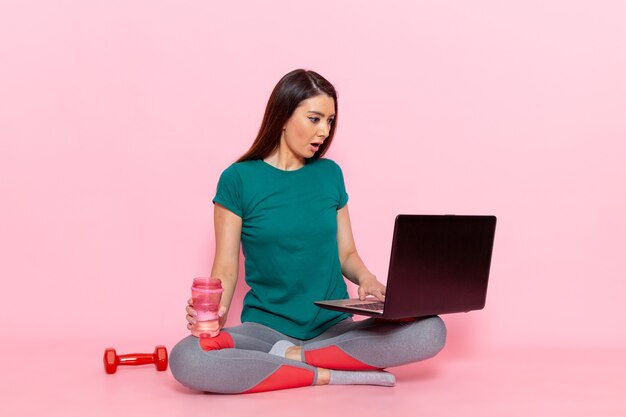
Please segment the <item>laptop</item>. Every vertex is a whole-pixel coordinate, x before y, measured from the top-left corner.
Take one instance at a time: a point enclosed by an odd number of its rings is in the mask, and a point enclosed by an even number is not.
[[[392,243],[385,302],[369,297],[365,300],[353,299],[318,301],[314,303],[323,308],[355,314],[382,318],[391,320],[471,311],[484,308],[496,225],[496,216],[442,215],[401,215],[396,216]]]

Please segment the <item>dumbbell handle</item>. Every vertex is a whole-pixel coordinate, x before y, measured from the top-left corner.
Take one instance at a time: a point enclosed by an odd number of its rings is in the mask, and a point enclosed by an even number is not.
[[[155,354],[151,353],[150,354],[146,353],[133,353],[129,354],[117,355],[119,365],[139,365],[150,364],[155,363]]]

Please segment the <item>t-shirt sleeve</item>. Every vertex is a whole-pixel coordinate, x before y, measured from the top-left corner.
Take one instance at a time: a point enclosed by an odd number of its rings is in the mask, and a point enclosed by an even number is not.
[[[338,164],[337,166],[336,164],[338,176],[338,184],[339,202],[337,207],[337,211],[343,208],[347,203],[349,198],[347,193],[346,190],[344,179],[342,171]]]
[[[221,205],[240,217],[243,217],[242,202],[242,182],[239,174],[234,166],[229,166],[221,175],[217,187],[216,194],[212,201]]]

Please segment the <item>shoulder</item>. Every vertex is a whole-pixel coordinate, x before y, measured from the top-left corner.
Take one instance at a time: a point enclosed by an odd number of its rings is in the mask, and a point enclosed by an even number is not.
[[[312,160],[308,163],[312,165],[313,165],[319,168],[319,169],[323,169],[335,172],[341,172],[341,169],[339,165],[334,161],[330,159],[324,158],[320,158],[318,159]]]
[[[239,178],[257,170],[258,166],[258,160],[252,160],[250,161],[236,162],[227,167],[222,173],[220,177],[233,178]]]

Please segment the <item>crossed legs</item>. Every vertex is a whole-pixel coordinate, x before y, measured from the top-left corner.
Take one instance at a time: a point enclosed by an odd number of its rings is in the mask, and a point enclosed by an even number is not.
[[[384,368],[420,361],[436,355],[444,346],[446,335],[445,325],[439,317],[428,317],[406,323],[392,322],[382,322],[375,319],[368,319],[361,321],[343,320],[314,339],[302,340],[291,338],[261,324],[247,323],[223,330],[217,338],[201,339],[190,336],[179,342],[172,350],[170,356],[170,367],[175,378],[184,385],[197,390],[228,394],[273,390],[329,383],[334,370],[355,371],[378,371]],[[276,343],[285,340],[295,345],[287,350],[286,358],[268,353]],[[336,372],[336,383],[349,383],[350,379],[340,378]]]

